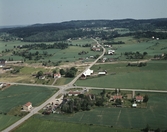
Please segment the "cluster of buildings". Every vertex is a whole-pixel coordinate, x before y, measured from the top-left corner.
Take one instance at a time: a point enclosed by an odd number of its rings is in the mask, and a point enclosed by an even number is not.
[[[95,46],[94,44],[91,48],[92,51],[99,51],[100,53],[101,49],[101,45],[97,44]]]

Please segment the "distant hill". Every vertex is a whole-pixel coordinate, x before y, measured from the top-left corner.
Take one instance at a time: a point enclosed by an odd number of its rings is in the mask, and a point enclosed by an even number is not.
[[[160,18],[158,19],[138,20],[132,19],[112,20],[82,20],[70,21],[59,23],[58,23],[36,24],[28,26],[22,27],[18,27],[12,28],[12,27],[0,29],[0,32],[5,32],[18,37],[24,38],[24,41],[51,41],[60,40],[72,37],[81,37],[85,35],[86,34],[90,35],[94,31],[90,32],[89,30],[89,32],[78,30],[81,28],[90,28],[101,27],[120,28],[127,28],[132,31],[136,31],[140,30],[147,31],[153,31],[153,30],[158,28],[161,29],[167,29],[167,18]]]

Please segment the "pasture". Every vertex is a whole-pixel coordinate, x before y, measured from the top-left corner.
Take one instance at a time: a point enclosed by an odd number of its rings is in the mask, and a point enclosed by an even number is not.
[[[0,102],[1,106],[0,108],[0,112],[7,113],[13,108],[24,105],[24,104],[28,102],[32,102],[32,104],[34,107],[39,105],[56,92],[57,89],[53,88],[42,87],[32,86],[31,86],[14,85],[2,91],[1,89],[0,94]]]
[[[156,93],[147,93],[148,97],[149,95],[149,100],[147,104],[147,108],[124,108],[96,107],[93,109],[89,111],[85,111],[71,114],[63,114],[65,115],[57,114],[53,114],[44,116],[40,115],[36,115],[31,118],[17,129],[14,131],[25,131],[31,129],[37,131],[55,130],[64,131],[69,131],[74,128],[79,131],[86,131],[90,131],[84,128],[85,124],[89,129],[95,128],[93,129],[98,128],[99,130],[103,130],[108,131],[115,130],[126,131],[126,129],[132,129],[129,131],[141,130],[139,129],[145,128],[147,124],[152,128],[155,129],[159,128],[163,130],[167,129],[166,125],[167,123],[167,113],[166,115],[167,107],[167,94]],[[68,128],[71,123],[71,127],[72,126],[70,130],[64,128]],[[60,126],[65,126],[63,127],[58,127]],[[58,125],[55,124],[60,124]],[[77,129],[80,128],[79,130]]]
[[[107,71],[107,75],[101,76],[95,76],[89,77],[85,80],[77,80],[76,84],[78,85],[76,86],[90,86],[94,87],[111,88],[122,88],[141,89],[147,89],[162,90],[166,90],[167,83],[165,78],[167,78],[167,62],[165,61],[157,61],[159,62],[153,61],[151,61],[147,63],[147,66],[143,67],[132,67],[128,66],[127,68],[127,63],[119,63],[101,64],[95,65],[90,69],[92,69],[94,70],[94,74],[96,74],[100,71],[108,70]],[[112,73],[117,73],[114,75],[112,75]]]

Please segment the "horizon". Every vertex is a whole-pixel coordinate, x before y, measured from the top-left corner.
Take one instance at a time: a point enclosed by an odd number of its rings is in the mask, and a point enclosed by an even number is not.
[[[0,0],[0,26],[24,25],[32,25],[38,23],[42,24],[47,23],[59,23],[67,21],[78,20],[116,20],[129,18],[132,19],[148,19],[165,18],[167,15],[167,1],[165,0],[158,0],[160,1],[154,0],[141,1],[139,0],[128,0],[124,1],[116,0],[90,0],[92,1],[86,0],[73,0],[69,1],[63,0],[55,0],[57,1],[50,0],[46,1],[42,0],[38,0],[32,1],[34,0],[25,1],[19,0],[15,1],[15,0],[12,1]]]

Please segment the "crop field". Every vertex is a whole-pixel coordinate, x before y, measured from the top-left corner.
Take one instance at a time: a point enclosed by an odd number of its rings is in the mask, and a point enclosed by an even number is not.
[[[110,129],[110,131],[113,129],[131,129],[133,132],[133,128],[140,130],[140,129],[145,128],[147,124],[152,128],[155,129],[159,128],[162,130],[167,129],[166,125],[167,123],[167,94],[155,93],[157,94],[151,93],[147,93],[148,97],[149,95],[149,100],[147,104],[147,108],[116,108],[100,107],[96,107],[90,111],[85,111],[72,114],[68,114],[62,115],[57,114],[45,115],[47,116],[36,115],[30,119],[18,128],[16,131],[25,131],[30,129],[30,128],[37,131],[42,130],[44,130],[48,128],[48,130],[53,129],[63,131],[68,131],[63,127],[64,128],[57,127],[59,128],[53,126],[57,124],[66,125],[68,129],[68,124],[74,123],[78,124],[74,124],[77,130],[79,126],[77,125],[80,125],[80,130],[77,131],[85,131],[81,129],[84,129],[84,125],[89,125],[88,128],[90,127],[101,126],[99,130],[103,129],[107,131]]]
[[[60,122],[49,120],[41,119],[43,120],[36,118],[33,117],[26,121],[26,123],[12,131],[13,132],[28,132],[33,130],[34,131],[43,132],[50,131],[67,132],[103,132],[101,131],[108,132],[130,132],[128,131],[135,132],[139,132],[139,130],[131,129],[123,129],[119,128],[119,129],[106,126],[93,125],[85,124],[80,124],[65,122]]]
[[[91,39],[82,39],[80,40],[73,40],[68,44],[72,44],[74,46],[69,46],[68,48],[63,50],[59,49],[53,49],[39,50],[31,49],[30,51],[31,53],[35,53],[37,50],[39,53],[48,52],[46,53],[52,54],[52,56],[44,57],[39,60],[41,61],[47,61],[49,60],[53,62],[57,62],[59,61],[66,62],[68,61],[73,62],[79,60],[79,58],[85,58],[87,57],[101,54],[101,52],[94,52],[90,50],[90,47],[82,47],[82,45],[96,43]],[[8,49],[10,50],[14,48],[14,46],[18,46],[28,44],[32,44],[32,41],[31,43],[29,42],[14,41],[6,42],[0,41],[0,52],[5,50]],[[5,53],[5,55],[0,57],[0,59],[4,59],[9,60],[7,59],[11,58],[16,61],[17,60],[23,60],[24,58],[20,56],[14,55],[13,55],[12,51],[10,52]],[[79,52],[83,52],[82,51],[88,52],[87,54],[79,55],[78,54]],[[26,60],[26,61],[33,62],[33,61]],[[40,43],[39,41],[38,43],[34,43],[36,44]],[[48,44],[45,42],[44,42],[44,43]],[[51,43],[53,43],[52,41]]]
[[[64,61],[68,61],[72,62],[80,60],[78,59],[80,58],[84,58],[97,55],[97,54],[100,55],[101,53],[102,52],[98,52],[90,51],[90,47],[85,47],[73,46],[69,46],[69,48],[63,50],[59,50],[59,51],[54,53],[54,55],[48,58],[46,58],[47,60],[56,61],[61,61],[59,60]],[[79,52],[83,52],[81,51],[85,51],[89,53],[82,55],[78,55]]]
[[[116,50],[116,51],[115,55],[111,56],[107,55],[104,57],[110,58],[114,58],[119,57],[119,60],[127,60],[125,56],[121,56],[121,54],[124,54],[126,52],[137,52],[137,51],[141,53],[146,52],[148,53],[146,58],[153,58],[154,55],[160,55],[164,53],[167,53],[167,41],[166,39],[162,40],[139,40],[142,42],[139,42],[135,39],[131,37],[121,37],[114,39],[117,43],[117,41],[122,41],[126,43],[124,44],[113,45],[113,48],[117,49]]]
[[[77,80],[76,84],[79,86],[86,86],[99,87],[106,88],[104,87],[113,88],[122,88],[141,89],[147,89],[162,90],[166,90],[167,83],[165,78],[167,78],[167,62],[165,61],[157,61],[159,62],[153,61],[151,61],[147,63],[147,66],[143,67],[127,67],[127,63],[119,63],[95,65],[90,69],[93,69],[94,70],[94,74],[96,74],[100,71],[108,70],[107,71],[107,75],[103,76],[95,76],[89,77],[85,80]],[[115,75],[112,75],[112,73],[115,73]]]
[[[4,112],[7,113],[13,108],[21,105],[21,106],[28,102],[32,102],[33,107],[34,106],[38,106],[39,105],[52,95],[52,94],[56,92],[57,89],[50,88],[44,87],[28,86],[14,85],[2,91],[0,91],[0,102],[1,106],[0,108],[0,112]]]
[[[7,115],[0,114],[0,130],[2,130],[10,125],[20,119],[21,118],[17,116]]]

